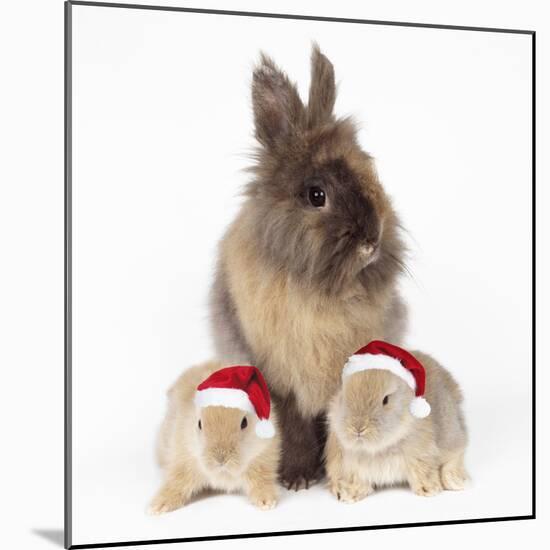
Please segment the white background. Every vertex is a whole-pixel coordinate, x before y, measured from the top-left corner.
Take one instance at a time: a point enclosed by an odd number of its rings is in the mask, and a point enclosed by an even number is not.
[[[54,529],[61,527],[62,435],[61,425],[62,345],[62,229],[61,92],[61,6],[57,5],[56,13],[35,18],[41,25],[28,27],[35,39],[34,44],[27,33],[16,35],[2,34],[15,41],[3,51],[19,50],[24,57],[17,64],[33,62],[28,71],[15,73],[3,107],[9,122],[14,122],[11,132],[6,138],[4,149],[8,151],[2,179],[3,207],[2,247],[5,264],[2,304],[7,304],[3,326],[2,364],[10,375],[6,382],[5,398],[2,404],[10,453],[5,453],[6,464],[3,469],[7,493],[2,505],[7,507],[3,517],[9,518],[7,536],[19,537],[20,544],[28,548],[33,540],[38,547],[47,544],[32,531]],[[398,531],[390,531],[287,539],[286,544],[331,544],[335,539],[351,545],[368,543],[390,545],[418,540],[425,546],[452,539],[451,548],[489,535],[512,545],[530,535],[541,533],[541,522],[534,522]],[[465,5],[455,16],[439,12],[433,7],[424,11],[417,4],[413,14],[403,6],[363,10],[340,7],[337,13],[329,7],[316,6],[316,14],[398,19],[498,26],[538,27],[539,13],[526,11],[522,16],[500,9],[498,13],[469,13]],[[421,279],[421,300],[442,312],[442,306],[425,298],[428,286],[425,273],[417,268],[423,263],[417,257],[413,265],[416,280]],[[48,20],[59,29],[59,41],[52,43],[39,41],[44,24]],[[500,489],[503,500],[517,481],[517,477],[501,479]],[[380,171],[389,188],[392,177],[379,151],[373,150],[380,161]],[[265,10],[292,11],[280,2],[276,8],[266,3]],[[415,233],[425,261],[427,256],[425,242]],[[375,113],[367,112],[364,120],[373,128]],[[424,334],[414,334],[414,342],[424,346]],[[369,137],[364,142],[372,151],[377,142]],[[223,543],[226,548],[234,544],[258,544],[258,541]],[[544,385],[545,373],[539,369],[539,388]],[[13,107],[15,96],[23,100],[21,108]],[[293,71],[293,75],[301,76],[305,60],[303,55],[300,71]],[[544,159],[539,154],[539,170],[545,170]],[[545,197],[542,186],[539,195],[539,209]],[[261,541],[265,545],[281,543],[275,539]],[[539,82],[545,83],[545,74],[539,70]],[[408,228],[415,231],[411,219],[407,219]],[[15,60],[10,60],[8,68],[16,68]],[[22,420],[18,425],[9,422],[15,418]],[[539,436],[539,449],[546,442]],[[543,364],[545,357],[541,354],[538,365]],[[252,7],[243,2],[238,7]],[[544,472],[540,471],[540,478],[544,482]],[[415,317],[419,310],[414,303]],[[124,509],[120,504],[117,513]]]
[[[531,510],[530,208],[531,204],[531,38],[523,35],[453,31],[82,7],[73,9],[74,124],[73,135],[73,412],[73,541],[77,543],[152,539],[452,519],[528,515]],[[362,127],[359,140],[378,160],[379,174],[411,234],[411,280],[404,281],[404,292],[411,305],[410,345],[436,354],[464,386],[471,441],[468,459],[473,485],[464,493],[423,500],[404,489],[382,492],[354,506],[342,506],[322,486],[296,496],[285,492],[277,510],[263,515],[239,496],[207,498],[165,517],[144,517],[144,509],[159,482],[152,453],[157,426],[165,408],[165,390],[185,367],[212,356],[207,319],[207,300],[218,239],[236,212],[253,131],[249,94],[252,64],[262,47],[297,79],[303,97],[308,97],[310,41],[316,40],[334,64],[340,89],[335,112],[356,115]],[[514,482],[503,492],[501,480],[514,476]],[[213,36],[221,47],[211,47]]]

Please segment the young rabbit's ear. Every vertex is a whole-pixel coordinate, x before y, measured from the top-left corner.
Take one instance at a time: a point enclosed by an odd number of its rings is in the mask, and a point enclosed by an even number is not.
[[[336,90],[334,72],[333,66],[326,56],[322,54],[317,44],[313,44],[311,59],[311,79],[307,115],[309,128],[315,127],[331,120],[336,97]]]
[[[252,86],[252,95],[256,134],[258,141],[266,147],[273,147],[282,142],[303,125],[305,117],[305,110],[295,85],[289,81],[288,77],[280,70],[268,56],[261,54],[260,62],[254,70]]]

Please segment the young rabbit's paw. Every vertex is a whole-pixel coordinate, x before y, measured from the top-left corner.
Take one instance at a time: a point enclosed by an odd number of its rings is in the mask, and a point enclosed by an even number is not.
[[[266,493],[250,494],[250,501],[257,507],[262,510],[269,510],[274,508],[277,504],[277,497],[275,493],[270,492]]]
[[[364,499],[373,492],[373,488],[370,484],[358,481],[338,480],[330,484],[330,490],[335,497],[340,501],[348,503],[353,503]]]
[[[154,498],[148,508],[148,513],[151,515],[158,515],[170,512],[182,507],[185,503],[185,500],[181,494],[173,491],[161,490]]]
[[[277,499],[275,498],[267,498],[259,499],[253,503],[256,506],[262,510],[269,510],[275,508],[277,504]]]
[[[442,484],[445,490],[451,490],[456,491],[465,489],[465,483],[467,479],[467,475],[462,468],[447,468],[443,467],[441,472],[441,476]]]
[[[435,477],[425,479],[420,481],[412,486],[412,489],[414,493],[420,496],[426,496],[424,497],[434,496],[441,492],[443,488],[439,478],[434,476]]]

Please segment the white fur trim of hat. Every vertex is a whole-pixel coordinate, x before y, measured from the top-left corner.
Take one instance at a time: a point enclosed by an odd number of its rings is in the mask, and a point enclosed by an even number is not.
[[[411,402],[409,408],[410,413],[416,418],[425,418],[431,413],[431,407],[422,394],[418,395],[417,388],[418,390],[417,378],[422,376],[422,387],[424,387],[425,371],[421,364],[410,354],[404,350],[395,346],[381,342],[374,342],[371,344],[377,344],[376,353],[362,352],[367,349],[370,344],[349,358],[343,369],[342,374],[343,379],[356,373],[368,370],[386,370],[397,376],[405,382],[415,393],[415,397]],[[396,353],[396,349],[399,356],[399,358],[389,355],[390,351]],[[387,349],[381,345],[386,344]],[[413,358],[410,362],[408,358]],[[383,351],[378,350],[382,348]]]

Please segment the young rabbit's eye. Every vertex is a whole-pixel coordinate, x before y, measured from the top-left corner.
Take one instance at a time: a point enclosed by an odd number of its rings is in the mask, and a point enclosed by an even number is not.
[[[246,416],[245,418],[244,416],[241,422],[241,429],[244,430],[247,426],[248,424]]]
[[[388,403],[389,399],[389,395],[386,395],[383,399],[383,405],[386,405]]]
[[[324,206],[326,201],[326,195],[324,191],[321,187],[317,186],[311,186],[308,190],[308,199],[312,206],[319,208]]]
[[[199,430],[202,430],[202,424],[200,418],[198,421],[198,426]]]

